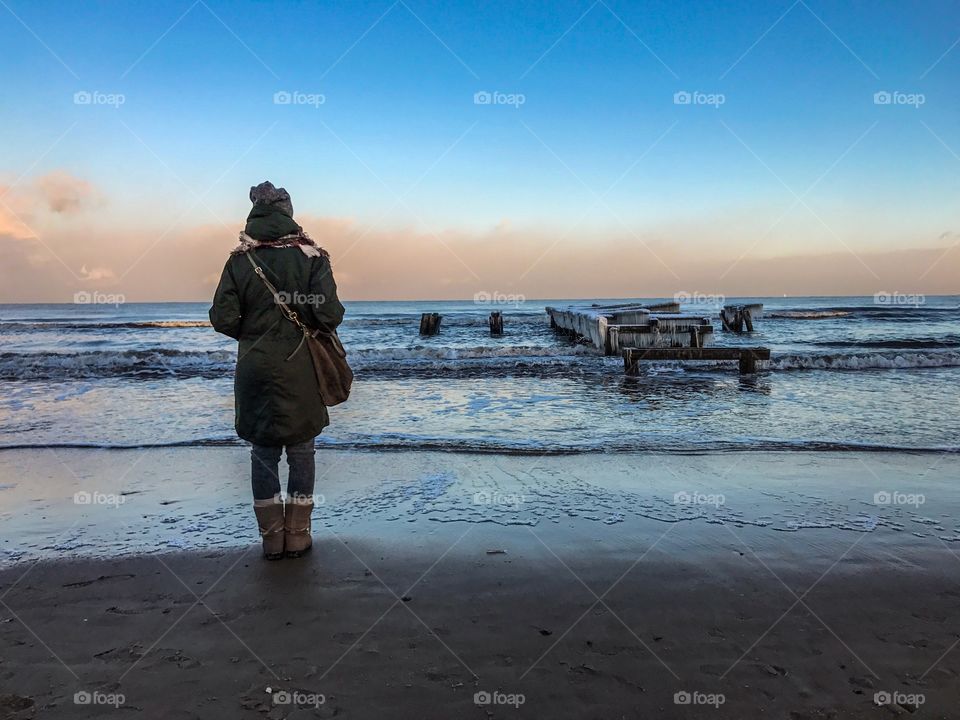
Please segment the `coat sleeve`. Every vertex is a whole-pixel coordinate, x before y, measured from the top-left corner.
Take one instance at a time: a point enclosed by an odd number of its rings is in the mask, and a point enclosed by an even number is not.
[[[228,261],[225,265],[214,297],[212,306],[209,311],[209,317],[214,330],[235,339],[239,339],[241,322],[241,311],[239,294]]]
[[[335,330],[342,321],[345,310],[337,295],[337,288],[328,258],[318,258],[312,264],[310,282],[310,292],[316,296],[322,297],[323,301],[311,305],[313,326],[330,331]]]

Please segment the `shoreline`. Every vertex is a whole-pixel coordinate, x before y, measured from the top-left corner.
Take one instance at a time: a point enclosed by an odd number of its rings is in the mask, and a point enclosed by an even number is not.
[[[654,447],[614,446],[555,447],[551,448],[495,445],[473,445],[460,441],[453,441],[449,444],[427,441],[416,444],[356,443],[345,441],[322,441],[315,444],[316,451],[329,451],[371,453],[427,452],[472,455],[533,456],[541,457],[591,455],[637,455],[641,454],[691,456],[734,454],[803,453],[869,453],[915,455],[960,455],[960,446],[920,447],[802,440],[792,441],[787,440],[771,441],[765,445],[751,440],[699,448],[693,446],[680,448],[667,446]],[[239,448],[249,450],[250,444],[243,440],[231,439],[211,439],[150,444],[112,445],[92,443],[68,443],[35,445],[23,444],[0,446],[0,452],[55,450],[89,450],[132,451],[201,448]]]
[[[954,482],[960,474],[960,456],[950,453],[776,452],[681,454],[644,453],[502,454],[425,451],[384,453],[330,449],[318,455],[315,524],[339,532],[365,532],[387,536],[408,525],[428,527],[451,523],[498,525],[502,527],[564,527],[581,520],[600,526],[622,526],[632,522],[687,523],[696,529],[712,523],[764,527],[794,535],[818,528],[853,533],[893,529],[902,545],[946,543],[960,549],[960,492]],[[0,453],[0,567],[49,558],[114,556],[196,549],[246,547],[255,538],[249,490],[249,453],[246,448],[222,446],[127,450],[12,450]]]

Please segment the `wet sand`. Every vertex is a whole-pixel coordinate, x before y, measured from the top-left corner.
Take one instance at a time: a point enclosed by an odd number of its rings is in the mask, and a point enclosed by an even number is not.
[[[644,473],[663,458],[464,458],[366,454],[351,470],[367,474],[375,463],[399,473],[421,464],[429,478],[458,467],[459,480],[483,467],[487,478],[562,471],[592,485],[594,506],[553,522],[550,515],[482,507],[483,520],[470,521],[467,507],[448,498],[456,484],[402,498],[368,479],[360,496],[330,480],[328,505],[317,510],[316,550],[301,561],[263,562],[256,545],[57,561],[49,546],[37,560],[20,560],[0,570],[0,717],[89,717],[113,714],[111,702],[147,718],[331,717],[790,718],[956,717],[960,669],[960,552],[949,537],[954,533],[956,458],[924,456],[868,458],[863,478],[852,472],[856,459],[795,455],[750,458],[721,479],[718,466],[733,459],[702,456],[668,460],[655,489]],[[726,507],[689,516],[624,495],[618,516],[603,507],[628,479],[647,501],[679,483],[693,492],[726,490]],[[920,508],[862,507],[861,493],[896,480],[905,490],[927,489],[927,504]],[[180,476],[194,460],[182,454],[179,466],[150,455],[141,460],[141,472]],[[779,527],[801,510],[809,517],[836,519],[835,526],[791,530]],[[4,505],[4,548],[17,541],[11,528],[17,499]],[[133,517],[128,505],[115,517],[84,509],[102,527]],[[366,516],[336,511],[363,497],[372,505]],[[624,468],[624,478],[588,476],[607,465]],[[116,462],[109,457],[73,457],[74,470],[90,461]],[[141,534],[155,521],[144,503],[145,526],[126,529]],[[783,498],[792,492],[808,499],[785,508]],[[37,497],[32,501],[50,514],[57,504]],[[0,469],[24,459],[1,454]],[[72,552],[89,551],[90,531]],[[504,501],[516,486],[497,485]],[[394,513],[376,510],[390,499]],[[522,481],[531,497],[535,481]]]

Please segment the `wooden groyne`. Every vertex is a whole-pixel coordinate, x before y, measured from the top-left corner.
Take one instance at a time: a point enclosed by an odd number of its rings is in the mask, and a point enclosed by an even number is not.
[[[618,355],[625,347],[703,347],[713,343],[713,327],[708,318],[701,315],[681,313],[678,302],[646,305],[603,305],[552,307],[545,308],[552,328],[593,345],[607,355]]]
[[[626,373],[638,375],[640,362],[647,360],[697,360],[708,361],[737,360],[741,374],[755,373],[758,361],[770,360],[769,348],[713,348],[714,328],[708,318],[695,313],[681,313],[679,303],[576,305],[546,308],[552,328],[579,341],[591,344],[606,355],[623,355]],[[734,332],[753,331],[752,319],[762,313],[762,305],[726,306],[720,315],[725,328]]]

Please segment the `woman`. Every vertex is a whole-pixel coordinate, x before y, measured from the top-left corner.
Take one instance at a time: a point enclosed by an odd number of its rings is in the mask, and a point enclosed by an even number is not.
[[[239,243],[226,263],[209,314],[213,329],[240,341],[235,379],[235,426],[239,437],[252,443],[251,459],[254,506],[266,558],[298,557],[311,548],[311,517],[315,477],[314,439],[330,421],[320,394],[312,361],[301,330],[283,315],[277,298],[289,306],[307,327],[332,331],[341,323],[345,311],[339,300],[327,252],[312,241],[293,219],[292,203],[286,190],[265,182],[250,189],[251,210]],[[284,447],[289,468],[286,506],[281,498],[278,465]],[[255,271],[258,266],[277,291],[276,297]]]

